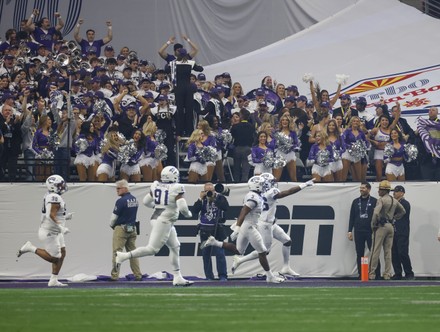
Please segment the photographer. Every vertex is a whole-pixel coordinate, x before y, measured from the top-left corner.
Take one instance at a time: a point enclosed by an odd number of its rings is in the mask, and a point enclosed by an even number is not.
[[[227,237],[224,228],[223,224],[225,221],[224,217],[224,212],[229,208],[229,204],[226,198],[223,194],[216,192],[212,183],[209,182],[204,184],[204,189],[200,194],[200,198],[196,201],[191,209],[192,215],[199,215],[200,223],[198,226],[201,242],[206,241],[209,236],[214,236],[217,240],[222,241]],[[210,280],[214,279],[211,256],[215,253],[218,276],[220,281],[227,281],[227,269],[224,249],[218,247],[210,246],[203,249],[202,250],[204,269],[206,279]]]

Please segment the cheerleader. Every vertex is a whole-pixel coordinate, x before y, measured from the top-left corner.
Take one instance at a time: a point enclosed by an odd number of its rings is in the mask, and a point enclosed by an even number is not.
[[[383,160],[386,165],[385,171],[386,179],[389,181],[405,181],[405,172],[403,163],[406,157],[407,158],[404,147],[404,139],[401,132],[397,129],[392,129],[390,133],[390,146],[386,146],[385,149],[388,150],[388,149],[392,151],[392,154],[387,151],[383,156]]]
[[[143,127],[143,132],[145,136],[145,148],[143,158],[139,161],[139,165],[141,170],[142,176],[144,182],[151,182],[157,180],[159,180],[161,171],[163,170],[162,161],[155,156],[155,151],[159,143],[156,139],[155,135],[157,131],[157,126],[154,121],[150,121],[145,123]]]
[[[99,141],[98,137],[94,131],[94,127],[92,123],[88,121],[82,123],[79,136],[78,136],[74,145],[74,149],[76,156],[74,163],[76,166],[79,178],[79,181],[96,181],[96,173],[100,160],[98,154],[98,141]]]
[[[356,154],[352,153],[355,151],[350,150],[353,146],[353,144],[359,144],[358,141],[363,142],[363,144],[367,149],[371,146],[364,133],[360,128],[361,124],[360,118],[357,116],[352,116],[348,125],[348,126],[341,136],[346,146],[346,151],[342,155],[343,166],[342,181],[346,181],[350,169],[352,166],[352,181],[359,181],[363,182],[366,181],[366,171],[362,166],[362,162],[368,163],[366,155],[366,151],[356,151]]]
[[[118,134],[118,130],[117,126],[113,126],[109,128],[109,129],[105,137],[106,138],[106,142],[101,150],[102,160],[97,170],[97,178],[99,182],[106,182],[110,180],[113,182],[115,181],[115,174],[117,157],[119,152],[119,149],[123,142]]]
[[[207,181],[211,181],[217,161],[220,159],[221,162],[221,150],[219,155],[217,147],[217,141],[214,135],[208,122],[208,121],[204,120],[200,120],[197,126],[197,128],[203,131],[204,137],[202,141],[203,145],[206,146],[210,146],[214,147],[217,151],[217,155],[216,160],[210,161],[206,161],[207,169]],[[223,177],[224,179],[224,174]]]
[[[207,120],[211,129],[211,133],[216,139],[217,158],[215,162],[214,171],[217,178],[217,182],[225,182],[225,178],[223,164],[223,153],[228,147],[229,142],[224,142],[222,137],[223,129],[219,125],[220,122],[218,116],[212,116],[214,117],[208,116]]]
[[[141,173],[139,163],[140,160],[144,151],[145,145],[145,137],[141,130],[138,129],[134,131],[132,138],[136,148],[136,152],[130,156],[128,160],[121,163],[120,172],[120,179],[122,179],[133,182],[141,182]]]
[[[312,145],[309,154],[307,161],[307,166],[312,166],[312,175],[316,182],[333,182],[334,178],[332,173],[331,164],[334,160],[333,155],[333,145],[331,144],[325,131],[324,130],[316,133],[316,143]]]
[[[286,166],[291,181],[295,182],[297,181],[296,166],[296,152],[300,147],[300,143],[297,134],[295,130],[296,126],[292,118],[288,114],[284,114],[280,119],[278,132],[275,135],[275,141],[276,155],[283,157],[286,161]],[[280,179],[282,174],[283,168],[277,168],[273,170],[273,174],[278,182]],[[286,142],[288,142],[290,146],[285,146]]]
[[[195,129],[188,140],[187,144],[188,148],[186,160],[191,162],[188,172],[188,183],[197,183],[201,180],[204,181],[208,181],[208,171],[206,161],[201,157],[199,153],[202,148],[204,148],[203,141],[205,139],[203,131],[199,129]]]
[[[44,156],[44,150],[48,151],[49,155],[51,152],[53,155],[52,147],[50,146],[49,141],[51,134],[51,130],[52,122],[51,118],[47,115],[41,115],[38,121],[38,127],[33,137],[32,146],[33,151],[38,155]],[[36,181],[45,181],[47,177],[52,174],[52,166],[46,160],[36,166]],[[45,158],[49,158],[48,154]]]
[[[273,150],[267,146],[267,133],[261,130],[257,135],[258,144],[251,148],[251,161],[254,166],[254,175],[259,175],[263,173],[268,173],[272,174],[272,168],[265,166],[263,162],[266,155],[269,151],[273,153]]]
[[[345,143],[341,137],[341,130],[336,119],[331,119],[327,125],[325,131],[328,137],[329,142],[333,145],[333,161],[329,163],[334,179],[337,183],[342,181],[343,164],[341,157],[344,152],[345,152],[346,148]]]

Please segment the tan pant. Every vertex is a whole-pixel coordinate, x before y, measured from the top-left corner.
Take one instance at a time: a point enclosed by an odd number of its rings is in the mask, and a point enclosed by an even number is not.
[[[125,231],[120,225],[114,227],[113,235],[112,248],[113,246],[112,264],[111,279],[119,279],[119,270],[115,268],[115,256],[117,251],[123,251],[124,247],[127,252],[137,249],[135,243],[137,236],[136,231],[129,233]],[[138,258],[130,258],[130,267],[136,279],[142,279],[142,274],[140,270]]]
[[[370,259],[369,278],[371,279],[375,279],[375,271],[377,267],[379,261],[379,257],[381,252],[382,246],[384,250],[385,270],[383,275],[384,279],[388,279],[391,277],[392,259],[392,248],[394,233],[394,229],[391,223],[387,223],[383,226],[379,226],[377,230],[373,232],[372,246],[372,250]]]

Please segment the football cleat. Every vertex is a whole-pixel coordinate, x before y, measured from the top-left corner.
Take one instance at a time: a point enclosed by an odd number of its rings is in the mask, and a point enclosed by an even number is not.
[[[27,241],[20,249],[17,254],[17,257],[22,257],[20,256],[26,253],[32,252],[32,243],[29,241]]]
[[[240,262],[240,257],[241,256],[235,255],[233,257],[233,263],[231,269],[232,274],[235,274],[236,269],[238,268],[241,263]]]
[[[187,280],[180,276],[175,276],[173,280],[173,286],[177,286],[184,287],[191,286],[194,282]]]
[[[279,284],[277,283],[282,283],[286,280],[284,278],[276,276],[270,276],[269,278],[269,276],[266,278],[266,282],[269,283],[274,283]]]
[[[292,269],[289,267],[284,267],[279,273],[279,274],[284,276],[285,275],[289,276],[298,277],[300,274],[296,272]]]

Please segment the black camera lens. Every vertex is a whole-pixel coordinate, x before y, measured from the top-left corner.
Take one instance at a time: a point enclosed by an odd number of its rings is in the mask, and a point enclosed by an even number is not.
[[[213,196],[213,192],[211,191],[207,191],[206,196],[209,198]]]

